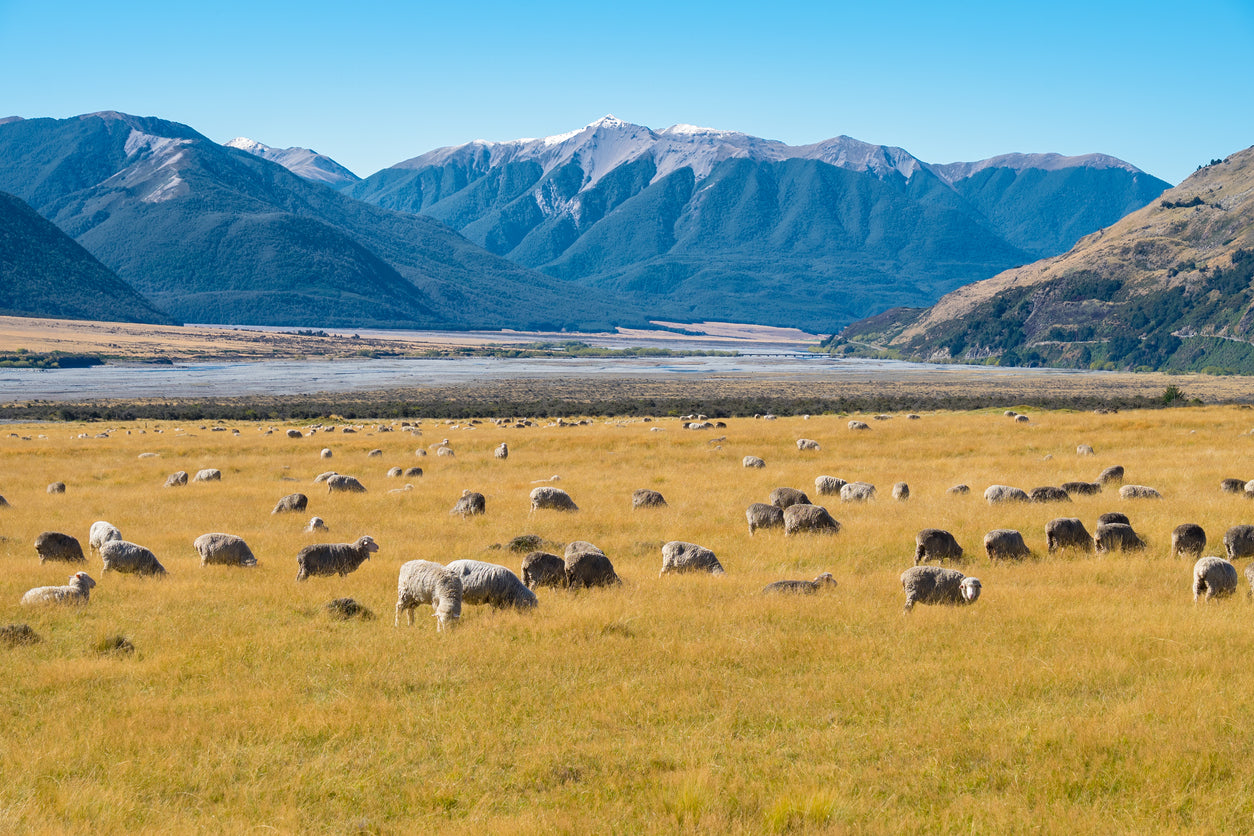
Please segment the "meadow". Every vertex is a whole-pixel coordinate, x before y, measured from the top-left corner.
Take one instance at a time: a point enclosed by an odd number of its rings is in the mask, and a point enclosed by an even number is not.
[[[726,420],[726,428],[686,431],[677,419],[593,419],[579,426],[417,421],[421,435],[368,423],[288,439],[283,424],[157,422],[24,424],[1,427],[0,624],[29,623],[43,641],[0,650],[0,832],[228,832],[531,833],[1026,832],[1229,833],[1254,831],[1254,735],[1244,720],[1254,715],[1254,612],[1243,577],[1236,599],[1194,604],[1189,561],[1169,557],[1170,531],[1181,522],[1201,523],[1216,555],[1227,527],[1254,522],[1251,500],[1219,491],[1220,479],[1254,477],[1254,413],[1231,405],[1120,412],[1030,411],[1026,425],[991,409],[873,420],[868,414]],[[522,555],[494,547],[524,533],[542,536],[555,552],[575,538],[602,546],[625,583],[578,593],[543,588],[530,613],[466,607],[457,629],[437,634],[429,608],[419,609],[415,627],[393,627],[397,571],[405,560],[487,559],[518,571]],[[164,579],[102,574],[98,556],[84,568],[99,582],[86,607],[21,607],[27,588],[63,583],[78,566],[39,562],[32,541],[45,529],[86,537],[98,518],[155,552],[170,573]],[[915,532],[928,526],[950,529],[968,552],[961,570],[982,580],[983,596],[970,607],[920,606],[905,616],[899,574],[913,562]],[[783,485],[805,489],[843,524],[837,536],[749,535],[743,509]],[[1112,491],[1063,503],[989,507],[981,495],[990,483],[1030,488],[1095,477],[1115,463],[1165,498],[1124,502]],[[1149,548],[1129,555],[1045,554],[1044,523],[1057,516],[1079,516],[1092,532],[1099,513],[1125,511]],[[370,533],[382,549],[352,575],[295,582],[295,553],[311,541],[351,541]],[[243,535],[260,561],[256,569],[201,568],[191,541],[211,530]],[[661,544],[678,538],[714,549],[726,575],[659,577]],[[990,564],[980,545],[988,529],[1020,529],[1036,555],[1023,563]],[[861,506],[813,494],[819,474],[875,483],[879,499]],[[840,587],[813,597],[766,597],[759,590],[778,578],[808,579],[831,571]],[[528,512],[534,484],[554,484],[572,494],[578,513]],[[368,494],[328,495],[312,478],[328,468],[360,477]],[[372,609],[375,620],[332,621],[324,605],[346,595]],[[487,515],[463,519],[448,512],[464,488],[486,494]],[[220,468],[222,482],[162,488],[169,472]],[[270,515],[278,498],[300,490],[311,498],[307,514]],[[662,491],[669,508],[632,511],[635,488]],[[415,456],[447,437],[455,457]],[[328,521],[329,536],[302,533],[313,514]],[[387,478],[387,468],[418,465],[423,477]],[[910,483],[908,502],[889,497],[895,481]],[[126,636],[135,652],[110,651],[113,637]],[[763,470],[742,468],[745,454],[765,458]],[[818,440],[821,451],[798,451],[799,437]],[[847,430],[850,417],[872,424],[866,433]],[[968,497],[945,492],[957,482],[972,486]],[[491,454],[505,440],[508,460]]]

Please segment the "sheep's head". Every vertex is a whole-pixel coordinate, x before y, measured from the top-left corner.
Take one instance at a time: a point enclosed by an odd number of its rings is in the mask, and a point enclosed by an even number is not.
[[[819,575],[814,582],[818,587],[828,586],[834,588],[838,585],[832,574],[826,572]]]
[[[77,586],[84,589],[90,589],[96,587],[96,582],[88,575],[84,572],[78,572],[70,577],[69,581],[70,585]]]
[[[982,586],[978,578],[966,577],[960,582],[960,590],[963,598],[966,603],[974,603],[980,596]]]
[[[367,554],[374,553],[379,551],[379,546],[369,534],[360,538],[357,543],[357,547],[360,549],[364,549]]]

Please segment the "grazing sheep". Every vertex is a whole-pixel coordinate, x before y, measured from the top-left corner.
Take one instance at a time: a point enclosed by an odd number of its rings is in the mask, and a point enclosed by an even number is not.
[[[742,461],[742,466],[746,468],[765,468],[765,461],[759,457],[750,455],[746,455]]]
[[[444,446],[439,446],[436,450],[436,456],[452,457],[456,456],[452,448]]]
[[[965,484],[957,484],[946,490],[947,494],[954,495],[968,495],[970,492],[970,487]]]
[[[386,472],[386,477],[391,478],[397,478],[402,476],[403,469],[399,467],[392,467]]]
[[[472,605],[487,604],[495,608],[512,607],[522,609],[535,607],[538,602],[535,594],[510,570],[504,566],[473,560],[463,559],[450,562],[446,567],[460,578],[463,588],[462,603]]]
[[[949,560],[960,561],[963,557],[964,551],[951,533],[945,530],[933,528],[927,528],[918,532],[916,539],[915,565],[932,560],[940,561]]]
[[[581,551],[567,556],[564,562],[564,570],[567,586],[571,589],[616,585],[621,584],[621,580],[617,575],[611,562],[606,555],[599,551]]]
[[[333,451],[329,448],[323,448],[320,452],[320,458],[325,459],[329,459],[333,457]]]
[[[414,609],[423,604],[431,604],[437,623],[437,632],[453,628],[460,617],[464,591],[461,577],[455,572],[437,563],[424,560],[414,560],[404,563],[400,568],[398,578],[398,596],[394,626],[399,626],[402,611],[406,614],[408,626],[414,625]]]
[[[162,487],[173,487],[184,486],[188,484],[189,474],[185,471],[180,470],[170,474]]]
[[[876,490],[875,486],[869,483],[861,481],[855,481],[842,486],[840,490],[840,498],[842,502],[866,502],[874,500],[876,495]]]
[[[783,509],[795,504],[811,504],[810,500],[804,492],[797,489],[786,487],[778,487],[772,490],[769,497],[771,504]]]
[[[849,430],[858,431],[869,430],[870,426],[866,423],[858,420],[850,420],[847,425]]]
[[[1014,421],[1018,423],[1030,423],[1030,418],[1026,415],[1020,414],[1015,416]]]
[[[371,553],[379,552],[379,547],[370,535],[360,537],[355,543],[318,544],[310,545],[301,549],[297,556],[298,570],[296,581],[303,581],[312,576],[345,575],[356,570],[362,562],[368,560]]]
[[[167,572],[151,551],[139,545],[123,540],[114,540],[103,543],[100,549],[104,573],[113,570],[124,574],[163,575]]]
[[[1089,553],[1093,552],[1094,544],[1093,539],[1081,520],[1077,518],[1056,518],[1046,524],[1047,549],[1049,553],[1053,553],[1059,549],[1076,548]]]
[[[303,533],[312,533],[322,531],[329,531],[328,527],[322,518],[315,516],[310,519]]]
[[[1123,485],[1118,492],[1121,499],[1162,499],[1161,495],[1155,488],[1139,485]]]
[[[580,552],[594,552],[604,554],[603,550],[590,542],[584,541],[572,541],[565,546],[564,555],[568,558]]]
[[[67,562],[87,562],[77,538],[60,532],[46,531],[37,536],[34,542],[34,547],[40,557],[41,564],[49,560]]]
[[[367,453],[367,457],[382,457],[383,453],[381,449],[377,448],[373,449]]]
[[[1092,446],[1085,444],[1077,445],[1077,455],[1082,456],[1090,456],[1094,455],[1094,450]]]
[[[1228,560],[1232,561],[1244,557],[1254,556],[1254,525],[1237,525],[1228,529],[1225,533],[1223,540]]]
[[[1068,492],[1063,488],[1051,486],[1033,488],[1029,493],[1029,500],[1035,503],[1058,502],[1071,502],[1071,498]]]
[[[1246,489],[1247,480],[1232,478],[1222,479],[1220,485],[1221,491],[1225,493],[1244,494]]]
[[[97,521],[90,526],[89,535],[89,548],[95,552],[99,552],[102,545],[106,542],[116,540],[122,540],[122,536],[119,530],[111,524],[105,521]]]
[[[542,486],[534,488],[530,493],[531,512],[544,509],[563,511],[575,511],[579,510],[567,492],[561,489],[549,486]]]
[[[659,576],[671,573],[706,572],[713,574],[723,574],[724,570],[713,551],[692,543],[680,541],[672,541],[662,545],[663,566]]]
[[[991,485],[986,490],[984,494],[985,500],[990,504],[995,504],[1005,502],[1030,502],[1029,494],[1021,489],[1014,487],[1002,485]]]
[[[908,484],[905,482],[899,482],[894,484],[892,491],[892,497],[898,501],[905,501],[909,499],[910,491]]]
[[[667,507],[668,505],[664,497],[660,492],[648,489],[636,489],[632,495],[632,509]]]
[[[298,438],[304,437],[300,430],[294,429],[288,429],[286,432],[286,436],[293,439]]]
[[[403,472],[403,476],[407,478],[423,476],[423,469],[420,467],[408,467]]]
[[[90,591],[97,583],[84,572],[77,572],[69,578],[68,584],[64,586],[53,586],[33,588],[26,592],[22,597],[20,603],[27,606],[50,603],[83,605],[89,601]]]
[[[812,450],[816,451],[820,450],[820,446],[817,441],[805,438],[801,438],[796,440],[797,449],[801,451]]]
[[[1144,549],[1146,545],[1142,539],[1136,534],[1130,525],[1123,523],[1100,523],[1094,535],[1094,543],[1097,553],[1101,554],[1110,551],[1127,551]]]
[[[508,447],[506,442],[502,442],[494,451],[494,457],[503,460],[508,458],[509,452]]]
[[[557,588],[563,588],[567,585],[566,564],[562,557],[546,552],[540,551],[532,551],[523,558],[521,568],[523,583],[532,590],[540,586],[547,586]]]
[[[815,478],[815,486],[816,492],[820,495],[838,495],[841,489],[847,482],[841,478],[826,475],[822,475]]]
[[[1096,495],[1101,493],[1102,489],[1101,483],[1097,482],[1071,481],[1062,484],[1061,488],[1069,494],[1086,495]]]
[[[246,567],[256,567],[257,560],[243,539],[235,535],[220,533],[207,533],[196,538],[193,545],[200,557],[202,566],[219,565]]]
[[[332,477],[333,477],[339,474],[335,471],[329,471],[318,474],[314,479],[314,483],[323,483],[327,481]]]
[[[827,533],[834,534],[839,532],[841,526],[824,507],[810,504],[796,504],[783,509],[785,535],[790,536],[799,533]]]
[[[1178,557],[1191,556],[1195,558],[1200,558],[1206,546],[1207,538],[1205,531],[1200,525],[1189,523],[1178,525],[1172,532],[1171,557]]]
[[[782,528],[784,524],[783,510],[777,506],[763,503],[753,503],[746,510],[746,516],[751,536],[758,528]]]
[[[1201,557],[1195,564],[1193,575],[1193,593],[1195,603],[1200,595],[1204,594],[1204,600],[1209,601],[1213,598],[1227,597],[1235,593],[1238,585],[1238,572],[1231,562],[1215,556]]]
[[[792,580],[783,580],[774,582],[763,588],[762,594],[814,594],[825,588],[836,588],[838,584],[831,573],[822,573],[812,581]]]
[[[909,614],[915,604],[967,605],[975,602],[979,597],[983,587],[978,579],[965,576],[956,570],[935,566],[915,566],[906,570],[901,576],[901,582],[906,595],[904,612]]]
[[[327,478],[326,482],[328,489],[328,493],[345,492],[363,493],[368,491],[357,478],[351,476],[340,474],[336,474]]]
[[[465,489],[449,514],[458,514],[464,517],[474,515],[483,515],[486,511],[486,499],[482,494]]]
[[[1122,483],[1125,475],[1124,467],[1117,465],[1106,468],[1102,471],[1096,481],[1103,485],[1118,483]]]
[[[1097,523],[1099,525],[1110,523],[1120,523],[1130,525],[1130,519],[1124,514],[1120,512],[1106,512],[1099,516]]]
[[[1010,529],[994,529],[986,534],[983,542],[989,560],[1020,559],[1029,557],[1031,553],[1019,531]]]
[[[191,481],[200,483],[214,481],[220,481],[222,477],[221,471],[213,468],[209,468],[198,471]]]
[[[282,497],[275,505],[271,513],[273,515],[282,513],[297,512],[303,512],[307,509],[308,500],[307,496],[301,493],[294,493]]]
[[[65,494],[66,486],[64,482],[55,482],[47,485],[47,494]]]

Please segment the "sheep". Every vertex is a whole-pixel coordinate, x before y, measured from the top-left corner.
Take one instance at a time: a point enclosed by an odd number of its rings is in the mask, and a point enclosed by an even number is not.
[[[368,491],[364,485],[356,478],[351,476],[340,474],[336,474],[329,477],[326,481],[328,489],[328,493],[345,492],[363,493]]]
[[[1046,524],[1047,551],[1052,554],[1059,549],[1076,548],[1091,553],[1094,547],[1094,541],[1081,520],[1077,518],[1057,518],[1050,521]]]
[[[858,431],[869,430],[870,426],[864,422],[856,420],[852,420],[848,422],[848,430]]]
[[[193,547],[200,556],[202,568],[211,564],[244,567],[256,567],[257,560],[243,539],[235,535],[220,533],[207,533],[196,538],[193,543]]]
[[[567,492],[561,489],[549,486],[542,486],[534,488],[530,493],[531,512],[543,509],[563,511],[575,511],[579,510]]]
[[[1028,494],[1020,488],[1002,485],[991,485],[986,490],[984,494],[984,498],[990,505],[1005,502],[1029,502],[1030,498]]]
[[[204,483],[214,481],[221,481],[222,475],[220,469],[211,468],[207,468],[198,471],[191,480],[193,482]]]
[[[1062,484],[1061,488],[1069,494],[1086,495],[1096,495],[1101,493],[1102,489],[1101,483],[1097,482],[1071,481]]]
[[[1235,593],[1238,585],[1238,572],[1231,562],[1215,556],[1201,557],[1195,564],[1193,575],[1193,589],[1194,603],[1204,593],[1204,600],[1209,601],[1213,598],[1227,597]]]
[[[933,528],[920,530],[916,536],[915,566],[930,560],[942,561],[949,560],[961,561],[965,552],[951,533],[945,530]]]
[[[508,458],[509,452],[507,442],[502,442],[494,451],[494,456],[495,458],[504,460]]]
[[[590,542],[577,540],[568,543],[564,550],[564,554],[567,559],[577,553],[584,552],[592,552],[604,554],[603,550]]]
[[[329,459],[333,457],[333,451],[329,448],[323,448],[320,452],[320,459]]]
[[[874,485],[861,481],[855,481],[842,486],[840,490],[840,498],[842,502],[867,502],[875,499],[876,489]]]
[[[777,506],[763,503],[753,503],[745,510],[751,537],[758,528],[782,528],[784,524],[783,510]]]
[[[786,487],[777,487],[771,491],[769,498],[771,504],[783,509],[795,504],[811,504],[810,500],[804,492],[797,489]]]
[[[65,494],[66,486],[64,482],[55,482],[48,485],[46,490],[48,494]]]
[[[77,539],[70,535],[53,531],[44,531],[34,540],[34,547],[40,557],[41,564],[49,560],[65,562],[86,562],[86,558]]]
[[[671,573],[706,572],[713,574],[723,574],[724,570],[713,551],[695,544],[681,541],[671,541],[662,546],[663,566],[659,576]]]
[[[464,517],[474,515],[483,515],[486,511],[486,499],[482,494],[465,489],[449,514],[458,514]]]
[[[616,585],[621,584],[621,580],[616,573],[612,564],[606,555],[599,551],[581,551],[567,556],[564,562],[566,585],[571,589]]]
[[[762,594],[815,594],[825,588],[837,588],[837,583],[832,574],[826,572],[821,574],[812,581],[792,580],[783,580],[774,582],[763,588]]]
[[[1122,483],[1125,475],[1125,471],[1123,467],[1119,465],[1115,465],[1107,468],[1102,471],[1096,481],[1103,485],[1118,483]]]
[[[1228,560],[1232,561],[1244,557],[1254,556],[1254,525],[1237,525],[1228,529],[1225,533],[1223,540]]]
[[[796,504],[783,509],[785,535],[790,536],[799,533],[827,533],[834,534],[839,532],[841,526],[824,507],[810,504]]]
[[[406,478],[419,477],[423,476],[423,469],[420,467],[409,467],[404,470],[402,475]]]
[[[952,495],[968,495],[970,492],[970,487],[965,484],[957,484],[947,489],[946,493]]]
[[[815,478],[815,486],[816,492],[820,495],[838,495],[841,489],[847,482],[841,478],[825,475],[821,475]]]
[[[1029,423],[1030,419],[1027,415],[1019,414],[1014,417],[1014,421],[1017,423]]]
[[[1121,551],[1140,550],[1145,548],[1145,543],[1134,531],[1130,525],[1123,523],[1100,523],[1094,535],[1094,543],[1096,551],[1100,554],[1110,551]]]
[[[297,429],[287,429],[286,432],[286,437],[293,439],[298,438],[302,438],[303,436],[302,432]]]
[[[463,588],[463,603],[472,605],[487,604],[495,608],[513,607],[519,609],[534,608],[538,602],[536,595],[510,570],[503,566],[475,560],[463,559],[449,563],[447,568],[460,577]]]
[[[1227,493],[1241,494],[1245,493],[1246,484],[1248,480],[1233,478],[1226,478],[1221,481],[1220,486],[1222,492]]]
[[[1068,492],[1063,488],[1051,486],[1033,488],[1029,493],[1029,501],[1036,503],[1059,502],[1071,502],[1071,498]]]
[[[812,450],[817,451],[821,449],[819,443],[811,439],[800,438],[796,440],[797,450],[802,451]]]
[[[906,596],[904,608],[904,613],[910,613],[915,604],[967,605],[975,602],[979,597],[983,587],[977,578],[967,577],[955,570],[936,566],[913,566],[901,574],[901,583]]]
[[[562,557],[546,552],[540,551],[532,551],[523,558],[521,568],[523,583],[532,590],[540,586],[563,587],[567,586],[566,564]]]
[[[126,574],[157,575],[165,575],[166,571],[151,551],[139,545],[123,540],[113,540],[104,543],[100,549],[104,573],[111,570]]]
[[[1191,523],[1184,523],[1174,529],[1172,534],[1171,557],[1193,556],[1195,558],[1200,558],[1206,546],[1207,538],[1204,529],[1199,525]]]
[[[312,533],[322,531],[329,531],[328,527],[322,518],[315,516],[310,519],[310,520],[304,530],[304,533]]]
[[[439,446],[436,450],[436,456],[454,457],[455,455],[454,451],[452,448],[445,446]]]
[[[892,497],[898,501],[905,501],[909,499],[910,491],[908,484],[905,482],[898,482],[894,484],[892,491]]]
[[[283,513],[296,512],[304,512],[308,504],[308,497],[301,493],[294,493],[282,497],[276,504],[271,512],[272,515]]]
[[[660,492],[648,489],[636,489],[632,495],[632,509],[667,507],[668,505],[664,497]]]
[[[455,572],[437,563],[424,560],[411,560],[400,566],[398,577],[398,594],[394,627],[399,627],[402,612],[406,614],[408,626],[414,626],[414,609],[421,604],[431,604],[437,623],[437,633],[456,625],[460,617],[464,591],[461,577]]]
[[[409,492],[413,490],[413,484],[406,483],[405,485],[399,488],[388,490],[388,494],[401,494]]]
[[[399,467],[392,467],[387,471],[386,476],[389,478],[397,478],[402,476],[403,469]]]
[[[994,529],[986,534],[983,540],[987,556],[990,560],[1019,559],[1029,557],[1031,553],[1019,531],[1010,529]]]
[[[1139,485],[1123,485],[1118,492],[1121,499],[1162,499],[1160,492],[1151,487]]]
[[[742,466],[745,468],[765,468],[765,461],[759,457],[750,455],[746,455],[742,460]]]
[[[333,477],[339,474],[335,471],[327,471],[317,475],[313,481],[315,484],[319,483],[323,483],[327,481],[332,477]]]
[[[169,475],[166,480],[163,487],[173,487],[184,486],[188,484],[189,475],[186,471],[180,470]]]
[[[325,576],[336,574],[344,576],[358,568],[361,563],[369,559],[371,553],[379,552],[379,546],[370,535],[361,536],[355,543],[315,544],[302,548],[296,558],[298,565],[297,581],[304,581],[309,577],[318,575]]]
[[[1094,450],[1092,446],[1085,444],[1081,444],[1077,446],[1077,456],[1090,456],[1094,455]]]
[[[90,526],[89,535],[89,548],[94,552],[99,552],[102,545],[106,542],[114,540],[122,540],[122,536],[119,530],[111,524],[105,521],[97,521]]]
[[[1120,512],[1107,512],[1099,516],[1097,523],[1099,525],[1110,523],[1120,523],[1130,525],[1130,519],[1124,514]]]
[[[96,582],[84,572],[77,572],[69,578],[68,584],[64,586],[53,586],[33,588],[27,591],[21,598],[20,605],[29,606],[50,603],[83,605],[89,601],[90,590],[96,586]]]

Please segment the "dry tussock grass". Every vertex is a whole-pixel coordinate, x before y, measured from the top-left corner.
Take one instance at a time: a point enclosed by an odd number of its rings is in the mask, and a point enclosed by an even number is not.
[[[1248,412],[1217,407],[1117,414],[1035,413],[1025,426],[992,411],[873,421],[870,433],[848,432],[845,417],[729,421],[721,444],[668,420],[520,430],[425,423],[422,438],[399,432],[322,433],[295,441],[239,423],[240,437],[196,425],[126,424],[106,439],[75,437],[102,426],[22,425],[0,441],[0,491],[14,506],[0,511],[0,621],[29,623],[45,641],[1,651],[0,831],[390,831],[421,824],[445,832],[901,831],[1243,831],[1254,825],[1254,799],[1244,778],[1254,743],[1243,722],[1254,706],[1250,605],[1245,599],[1193,605],[1190,565],[1167,557],[1171,528],[1184,521],[1203,524],[1215,552],[1226,527],[1254,519],[1248,500],[1218,492],[1221,478],[1252,476]],[[518,568],[521,555],[486,548],[524,533],[602,545],[625,582],[621,588],[573,593],[541,589],[539,609],[524,614],[467,607],[458,630],[439,635],[427,610],[413,629],[391,627],[397,569],[404,560],[476,557]],[[46,528],[85,537],[93,520],[106,519],[157,554],[171,574],[162,580],[99,574],[87,608],[27,610],[16,603],[28,587],[64,582],[74,567],[39,563],[31,543]],[[984,596],[971,608],[920,607],[904,618],[898,574],[912,562],[914,532],[931,525],[951,529],[970,555],[962,569],[983,579]],[[1029,488],[1094,476],[1110,463],[1165,493],[1162,502],[1122,502],[1111,492],[1066,504],[989,508],[979,496],[993,482]],[[1125,509],[1150,548],[1137,556],[1044,555],[1044,523],[1055,516],[1080,516],[1091,530],[1100,512]],[[844,525],[837,537],[749,536],[742,511],[781,484],[805,489]],[[300,531],[311,514],[325,517],[337,542],[372,533],[382,550],[351,576],[294,583],[296,551],[315,538]],[[661,542],[688,539],[716,550],[727,576],[658,578]],[[253,570],[201,568],[190,542],[209,530],[243,535],[261,563]],[[1037,557],[1020,565],[990,565],[980,552],[986,530],[1020,528]],[[813,495],[813,479],[821,473],[876,483],[880,499],[863,507]],[[841,587],[814,598],[761,598],[766,582],[833,572]],[[557,473],[581,511],[529,514],[528,490]],[[369,494],[328,496],[311,478],[327,468],[361,477]],[[324,604],[349,595],[381,616],[376,621],[331,621]],[[486,494],[487,516],[464,520],[447,514],[463,487]],[[162,489],[169,471],[219,467],[223,482]],[[419,464],[426,472],[408,493],[388,495],[387,467]],[[307,514],[270,516],[274,501],[296,490],[311,496]],[[631,512],[632,489],[661,490],[670,508]],[[413,454],[446,436],[456,457]],[[98,653],[98,646],[122,634],[135,653]],[[897,504],[887,494],[902,479],[913,497]],[[742,469],[744,454],[766,458],[765,470]],[[819,440],[821,452],[798,452],[799,436]],[[967,498],[944,493],[959,481],[973,487]],[[43,492],[54,479],[68,483],[62,497]],[[500,441],[510,442],[508,461],[491,456]]]

